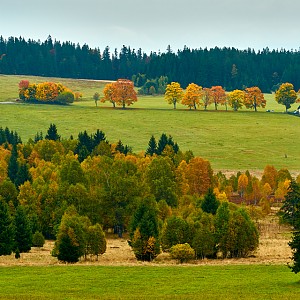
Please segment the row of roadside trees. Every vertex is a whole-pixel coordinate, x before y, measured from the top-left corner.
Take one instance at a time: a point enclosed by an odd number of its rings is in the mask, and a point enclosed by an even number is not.
[[[237,89],[227,93],[222,86],[214,86],[210,88],[204,88],[194,83],[189,84],[184,91],[178,82],[172,82],[166,86],[164,97],[166,101],[176,109],[177,103],[180,103],[192,109],[203,107],[205,111],[210,105],[214,105],[216,111],[219,106],[225,106],[227,111],[229,105],[234,111],[236,111],[244,106],[248,109],[252,109],[257,112],[258,107],[265,108],[266,102],[264,95],[260,89],[256,86],[247,88],[244,90],[239,90]],[[137,100],[137,95],[134,89],[133,81],[122,79],[106,85],[103,91],[104,96],[101,100],[103,103],[107,101],[111,102],[114,108],[117,105],[124,107],[134,104]],[[288,83],[283,83],[276,92],[275,97],[276,101],[286,107],[286,112],[297,99],[297,95],[292,84]],[[94,97],[97,106],[97,101],[99,98],[99,94],[97,94],[97,98]]]

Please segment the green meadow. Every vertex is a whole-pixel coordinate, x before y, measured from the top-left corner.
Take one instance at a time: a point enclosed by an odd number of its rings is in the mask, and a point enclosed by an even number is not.
[[[285,266],[263,265],[241,265],[231,266],[225,265],[223,266],[176,266],[168,267],[138,266],[134,267],[100,266],[78,266],[6,267],[2,267],[0,271],[0,299],[125,299],[257,299],[300,299],[300,284],[299,277],[293,273]]]
[[[1,75],[0,80],[0,102],[10,101],[18,97],[18,84],[20,80],[27,79],[31,82],[53,81],[60,82],[73,90],[83,92],[83,99],[68,106],[25,104],[0,104],[0,126],[7,127],[18,132],[25,142],[39,131],[46,132],[51,122],[56,124],[60,135],[64,138],[69,138],[72,134],[75,138],[79,132],[85,130],[89,133],[93,133],[98,129],[103,130],[110,142],[116,142],[120,139],[125,144],[132,146],[135,153],[146,150],[149,140],[152,134],[158,139],[163,132],[171,135],[183,151],[192,150],[194,154],[209,160],[214,170],[261,170],[268,164],[273,165],[277,168],[287,168],[291,171],[299,172],[300,168],[300,157],[299,153],[300,145],[300,118],[283,113],[285,109],[283,105],[278,105],[271,94],[266,95],[267,107],[256,112],[244,109],[237,112],[220,107],[216,112],[212,105],[207,112],[201,109],[196,111],[190,110],[179,104],[176,110],[166,103],[163,96],[147,96],[139,97],[138,102],[126,109],[117,108],[113,109],[110,103],[99,103],[97,108],[92,97],[96,91],[102,93],[105,83],[97,81],[46,78],[22,76],[9,76]],[[299,105],[294,104],[291,112]],[[266,112],[267,109],[275,112]]]

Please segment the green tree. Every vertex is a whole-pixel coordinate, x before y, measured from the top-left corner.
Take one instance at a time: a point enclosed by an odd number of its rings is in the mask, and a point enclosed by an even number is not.
[[[97,104],[100,98],[100,95],[97,91],[95,94],[94,92],[93,98],[95,102],[96,108],[97,106]]]
[[[294,229],[299,230],[300,230],[300,189],[299,184],[297,184],[295,180],[291,180],[289,188],[282,206],[280,210],[280,213],[284,221],[294,227]]]
[[[155,154],[157,151],[157,145],[155,137],[152,135],[148,143],[148,147],[146,151],[146,155],[154,156],[152,155]]]
[[[215,227],[214,226],[214,218],[212,214],[204,213],[203,213],[201,217],[200,221],[196,222],[195,227],[195,231],[193,239],[192,246],[196,253],[196,257],[199,258],[203,258],[215,256],[216,252]]]
[[[15,183],[17,177],[18,169],[19,171],[19,166],[17,160],[18,159],[17,146],[15,145],[14,144],[11,153],[11,155],[9,159],[8,166],[8,176],[13,183]]]
[[[38,231],[37,231],[33,234],[32,239],[32,245],[36,247],[43,247],[45,243],[45,239],[42,233]]]
[[[47,131],[47,133],[45,137],[45,139],[56,141],[60,140],[60,136],[58,134],[56,125],[51,123]]]
[[[87,242],[88,254],[95,255],[97,258],[98,261],[98,256],[106,252],[106,242],[105,235],[103,231],[101,225],[97,224],[88,227],[87,238]]]
[[[291,104],[295,103],[295,102],[297,99],[297,93],[295,92],[293,84],[289,83],[283,83],[276,92],[275,95],[275,100],[280,104],[284,105],[286,108],[286,113],[288,109],[291,108]]]
[[[14,246],[14,228],[12,220],[10,216],[8,206],[0,196],[0,256],[3,255],[9,255],[12,253]]]
[[[173,246],[178,244],[191,243],[191,236],[190,227],[187,221],[180,217],[176,216],[171,216],[171,217],[167,219],[162,231],[161,240],[163,250],[166,251],[168,250]]]
[[[144,261],[150,261],[154,259],[160,252],[159,235],[158,216],[155,199],[151,198],[144,198],[140,204],[134,214],[130,226],[130,239],[129,244],[132,248],[137,259]]]
[[[21,253],[30,251],[32,244],[32,234],[31,225],[29,219],[26,214],[24,207],[20,204],[17,208],[15,216],[15,248],[19,250],[20,252]]]
[[[79,258],[85,254],[86,244],[84,222],[83,224],[81,217],[77,213],[75,209],[71,207],[65,213],[62,218],[58,231],[54,249],[52,255],[57,257],[61,261],[73,263],[78,262]]]
[[[217,199],[215,194],[214,193],[212,188],[210,187],[208,190],[207,194],[204,197],[204,199],[202,203],[201,202],[201,207],[204,212],[210,213],[214,215],[216,214],[219,205],[219,201]]]

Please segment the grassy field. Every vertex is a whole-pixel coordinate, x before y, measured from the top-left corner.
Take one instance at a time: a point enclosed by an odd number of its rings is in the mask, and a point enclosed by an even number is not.
[[[2,267],[0,274],[0,299],[298,299],[300,295],[300,286],[299,277],[291,272],[286,266],[250,265],[248,266],[208,266],[192,267],[188,266],[168,267],[153,267],[149,266],[129,267],[104,267],[100,266],[90,267],[81,266],[31,267]]]
[[[1,104],[0,109],[1,114],[0,125],[18,131],[24,142],[33,137],[39,131],[46,132],[50,123],[55,123],[62,137],[67,138],[71,135],[76,137],[79,131],[86,130],[91,133],[99,129],[103,130],[110,142],[117,142],[120,138],[123,143],[132,146],[135,153],[146,149],[149,139],[152,134],[158,139],[163,132],[172,135],[183,151],[192,150],[196,156],[200,156],[210,161],[214,169],[229,170],[261,170],[268,164],[273,165],[277,168],[287,168],[292,171],[300,172],[300,158],[299,154],[300,142],[300,119],[283,113],[284,107],[276,103],[273,95],[266,95],[268,107],[256,113],[252,111],[242,110],[238,112],[228,111],[214,111],[212,106],[209,111],[200,110],[190,111],[179,104],[175,111],[165,102],[162,96],[152,97],[140,97],[138,102],[128,109],[113,109],[109,103],[101,104],[96,107],[91,95],[97,91],[102,92],[104,82],[64,79],[37,78],[17,76],[0,76],[0,101],[7,101],[17,98],[17,84],[22,79],[28,79],[32,82],[37,82],[50,80],[59,81],[72,89],[83,93],[83,101],[66,106],[18,104]],[[274,113],[265,113],[266,109],[274,110]]]

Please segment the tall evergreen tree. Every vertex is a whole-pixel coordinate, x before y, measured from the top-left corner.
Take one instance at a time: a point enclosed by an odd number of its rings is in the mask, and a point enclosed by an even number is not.
[[[156,201],[152,198],[143,199],[141,203],[133,215],[130,227],[130,239],[129,244],[132,248],[137,259],[144,261],[150,261],[154,259],[160,252],[159,236],[158,215],[156,205]]]
[[[201,207],[204,212],[210,213],[215,215],[217,211],[219,205],[219,201],[217,199],[215,194],[214,193],[212,188],[210,187],[208,190],[207,194],[204,197],[204,199],[202,203],[201,202]]]
[[[148,147],[146,151],[146,155],[154,156],[152,155],[157,153],[157,145],[155,137],[152,135],[148,143]]]
[[[8,165],[8,176],[14,184],[17,178],[17,174],[19,170],[18,162],[17,161],[18,155],[17,151],[17,147],[14,143],[11,153],[11,154]]]
[[[56,125],[51,123],[48,130],[46,135],[45,138],[45,139],[57,141],[58,140],[60,140],[60,135],[59,137]]]
[[[3,255],[9,255],[12,253],[14,245],[14,228],[12,220],[9,213],[8,206],[0,196],[0,256]]]
[[[15,218],[14,223],[15,221],[15,249],[19,249],[20,253],[30,251],[32,244],[32,234],[31,225],[29,220],[26,214],[25,210],[23,206],[19,205],[16,211]]]

